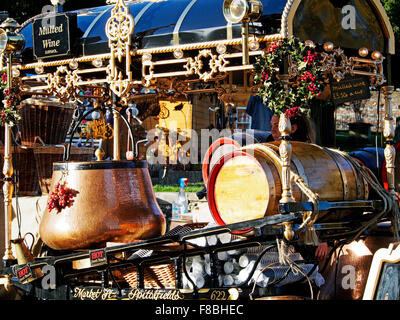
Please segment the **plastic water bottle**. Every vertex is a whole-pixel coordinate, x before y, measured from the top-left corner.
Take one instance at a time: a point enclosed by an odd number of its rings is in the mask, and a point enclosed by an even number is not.
[[[188,178],[180,178],[179,181],[180,189],[176,198],[173,202],[172,207],[172,219],[187,219],[188,217],[188,203],[185,189],[187,185]]]

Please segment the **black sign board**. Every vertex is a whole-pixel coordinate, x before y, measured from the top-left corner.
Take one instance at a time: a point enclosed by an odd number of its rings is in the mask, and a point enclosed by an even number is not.
[[[367,77],[354,76],[350,76],[340,81],[333,80],[330,82],[331,90],[331,96],[333,101],[335,105],[339,105],[344,103],[358,100],[362,100],[369,99],[371,96],[369,86],[369,82]]]
[[[34,20],[32,28],[33,32],[33,53],[36,59],[41,59],[46,58],[66,55],[70,54],[70,28],[69,17],[65,14],[58,14],[56,15],[48,15],[43,18]]]
[[[168,300],[170,302],[184,300],[194,300],[194,290],[164,289],[142,289],[138,288],[130,289],[123,289],[119,292],[116,288],[107,288],[91,286],[79,286],[71,288],[69,298],[72,300],[141,300],[164,301]],[[239,299],[242,293],[242,288],[204,288],[199,292],[197,292],[200,300],[220,301],[235,300]]]

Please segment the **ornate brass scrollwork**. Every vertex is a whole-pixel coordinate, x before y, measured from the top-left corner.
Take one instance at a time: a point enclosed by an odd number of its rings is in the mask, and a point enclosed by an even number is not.
[[[131,37],[134,30],[134,19],[129,13],[129,9],[125,4],[123,0],[118,0],[114,2],[116,6],[112,9],[111,16],[107,22],[106,27],[106,34],[109,40],[109,45],[111,53],[110,63],[107,69],[108,75],[107,80],[110,84],[110,88],[116,95],[120,97],[126,94],[130,88],[132,79],[131,64]],[[125,59],[125,68],[124,72],[120,70],[118,63],[121,64],[124,57]]]

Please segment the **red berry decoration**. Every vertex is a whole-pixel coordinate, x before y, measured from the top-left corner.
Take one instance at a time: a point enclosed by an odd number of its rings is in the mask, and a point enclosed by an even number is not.
[[[48,206],[49,212],[50,212],[54,209],[56,209],[59,214],[63,209],[67,207],[71,207],[74,201],[74,196],[75,198],[78,193],[79,192],[70,188],[66,187],[66,182],[62,182],[64,183],[59,183],[55,186],[55,190],[51,193],[47,204]]]
[[[320,60],[320,56],[317,48],[309,45],[299,39],[294,37],[281,39],[271,43],[266,50],[264,55],[259,56],[254,64],[254,82],[258,88],[257,93],[270,108],[278,115],[284,112],[291,107],[298,107],[302,114],[306,115],[310,112],[311,101],[323,91],[324,81],[324,71]],[[281,76],[285,73],[289,81],[283,82]]]
[[[299,107],[294,107],[292,108],[291,108],[285,111],[285,113],[289,118],[293,118],[300,114],[301,111]]]

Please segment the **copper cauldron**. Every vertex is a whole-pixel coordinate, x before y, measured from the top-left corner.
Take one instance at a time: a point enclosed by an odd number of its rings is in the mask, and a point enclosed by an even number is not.
[[[107,242],[117,242],[126,243],[161,236],[165,233],[166,225],[164,216],[156,201],[146,161],[96,161],[94,162],[70,162],[54,163],[52,179],[50,188],[52,192],[59,181],[65,181],[68,187],[78,192],[71,207],[67,207],[58,212],[54,210],[50,211],[46,206],[39,228],[41,239],[50,247],[57,250],[86,249],[104,247]]]

